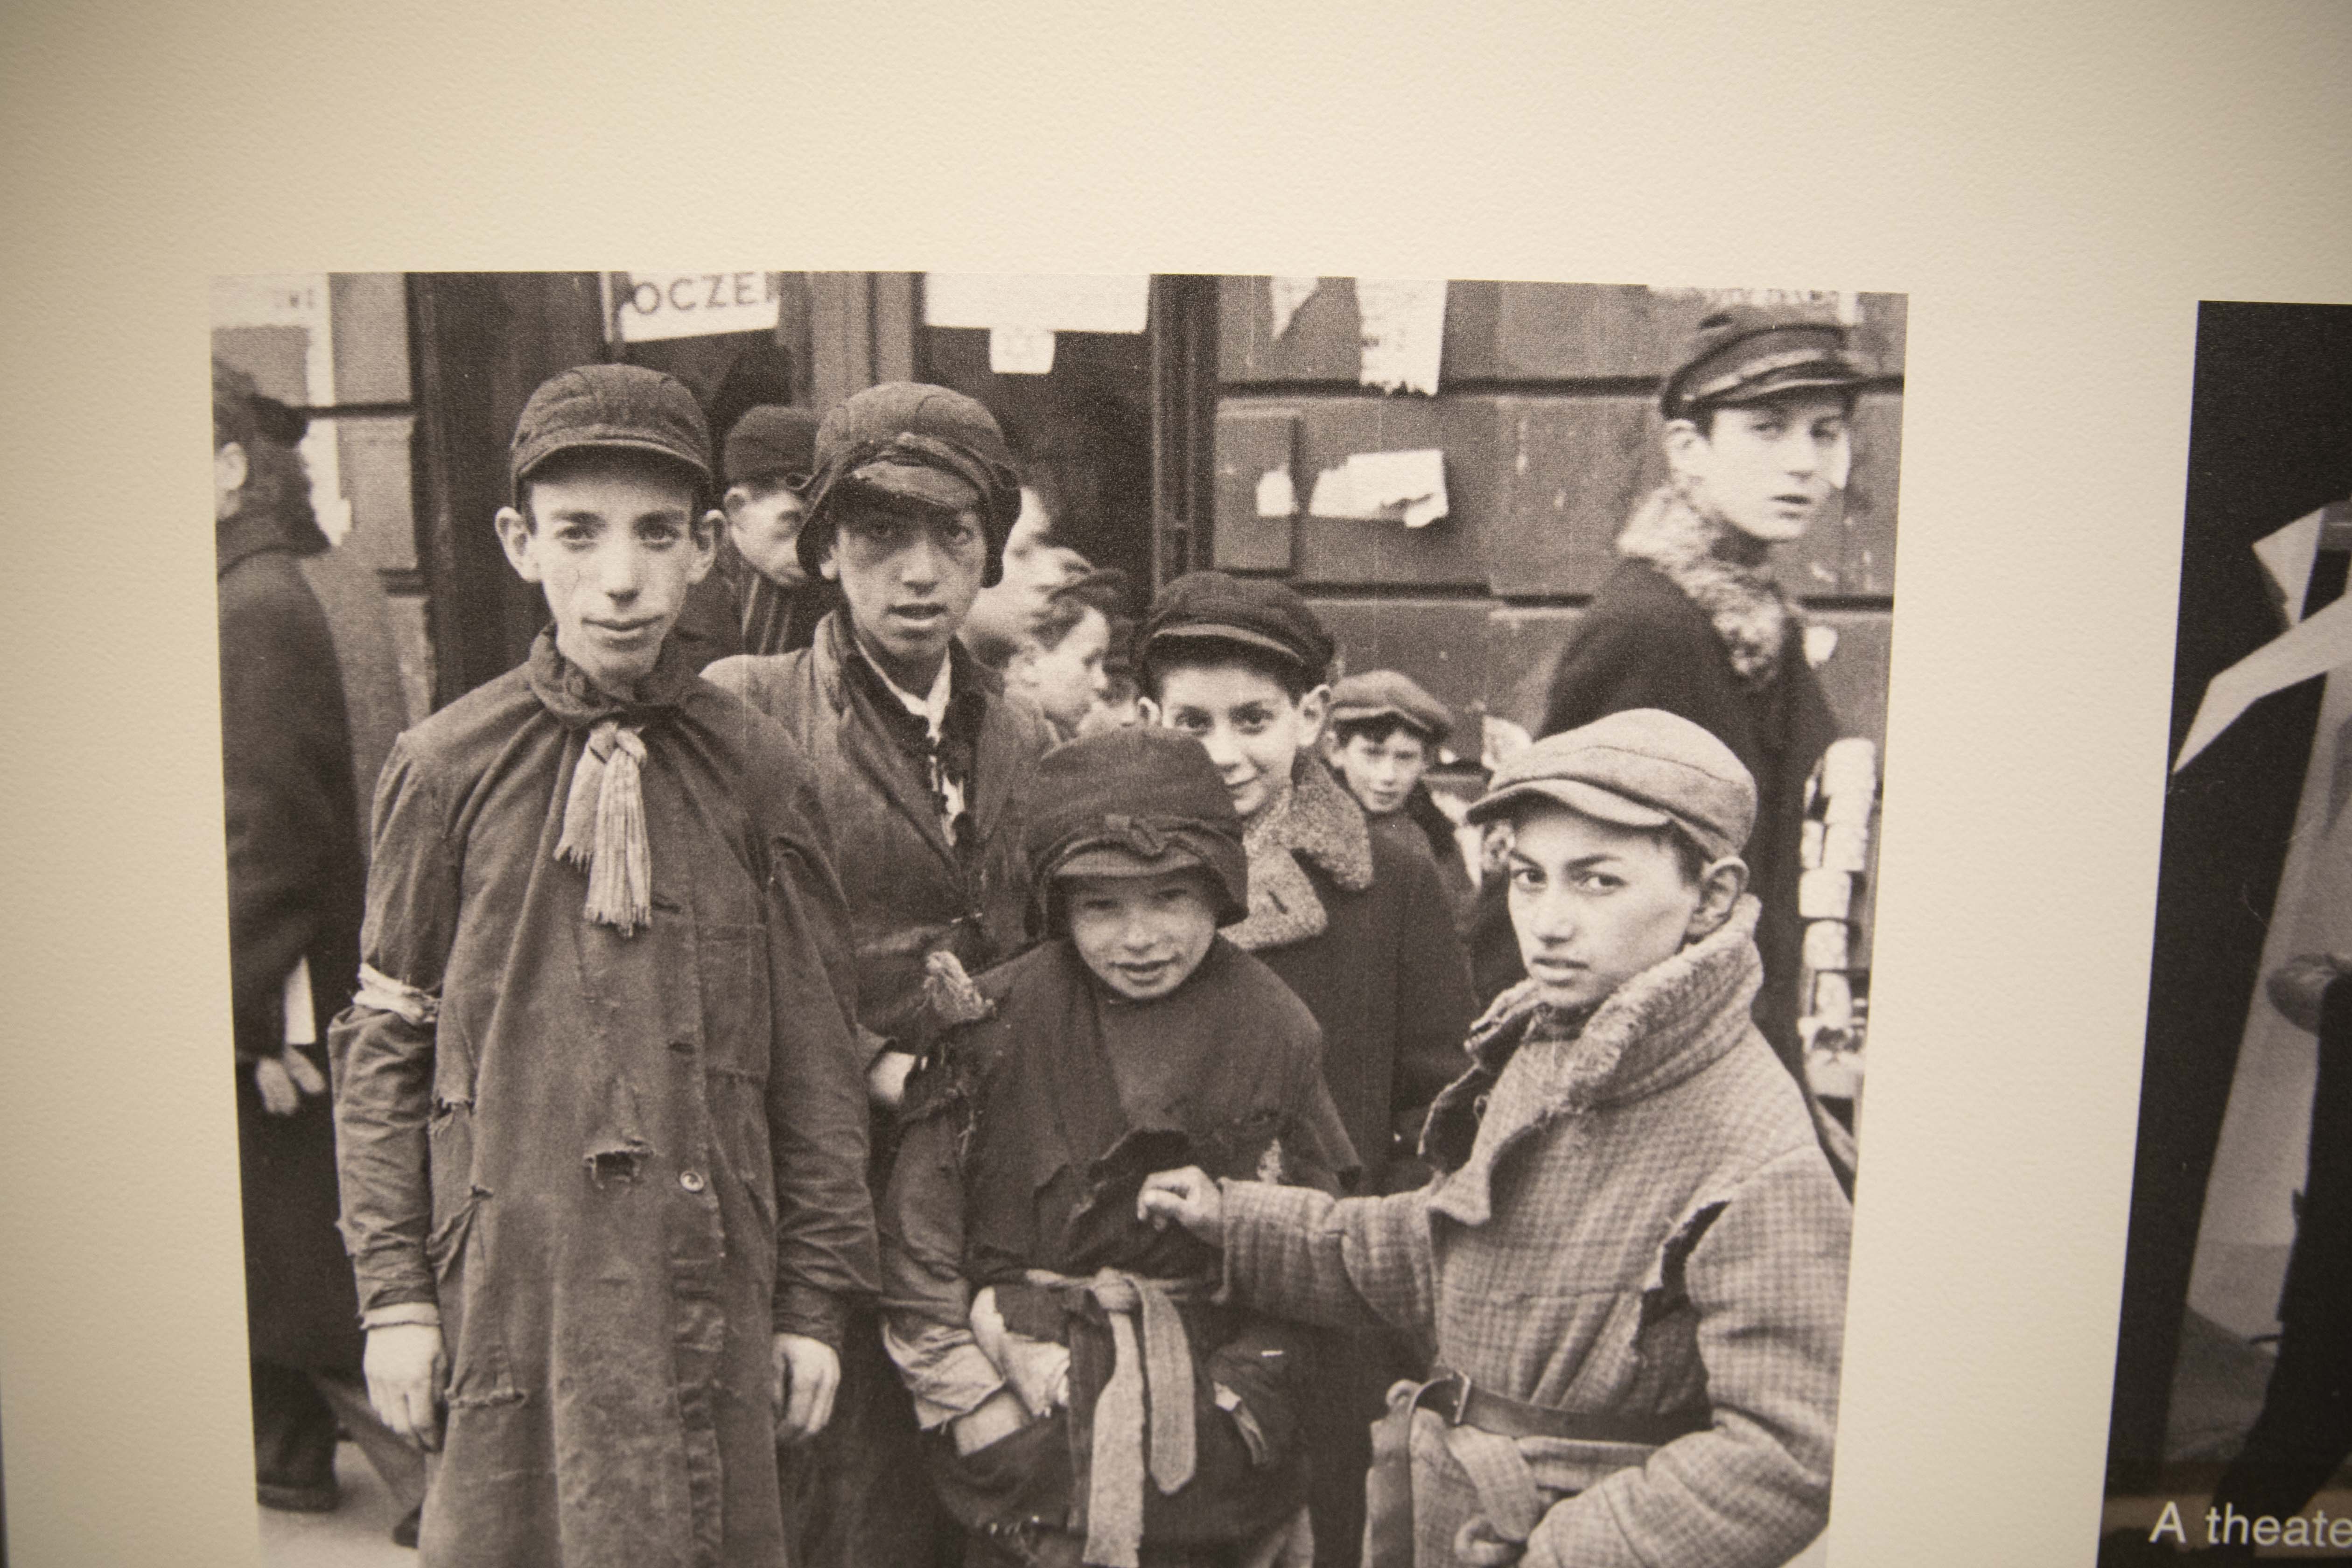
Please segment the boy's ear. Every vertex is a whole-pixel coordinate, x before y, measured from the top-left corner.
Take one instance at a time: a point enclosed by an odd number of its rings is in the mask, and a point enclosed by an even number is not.
[[[1708,445],[1708,437],[1693,420],[1678,418],[1667,422],[1664,428],[1663,446],[1671,468],[1678,474],[1686,471],[1696,459],[1702,458]]]
[[[1306,693],[1298,700],[1297,710],[1307,732],[1302,743],[1302,749],[1315,747],[1322,737],[1331,701],[1331,688],[1327,684],[1318,686]]]
[[[721,510],[712,510],[705,513],[690,527],[689,534],[694,552],[688,567],[688,584],[700,583],[714,567],[720,531],[727,526],[727,518]]]
[[[1139,693],[1136,701],[1141,723],[1146,727],[1155,728],[1163,726],[1164,721],[1162,711],[1159,703],[1150,696]]]
[[[510,506],[499,509],[494,520],[494,527],[509,563],[524,582],[534,584],[541,582],[541,574],[536,558],[536,535],[530,522],[519,510]]]
[[[1723,926],[1746,888],[1749,869],[1738,857],[1726,857],[1705,867],[1699,878],[1700,901],[1686,929],[1686,941],[1695,942],[1710,935]]]
[[[740,510],[750,504],[751,498],[749,487],[740,482],[727,487],[720,499],[720,508],[730,520]]]
[[[818,574],[824,580],[838,584],[840,577],[840,571],[837,555],[838,528],[826,540],[818,564]]]

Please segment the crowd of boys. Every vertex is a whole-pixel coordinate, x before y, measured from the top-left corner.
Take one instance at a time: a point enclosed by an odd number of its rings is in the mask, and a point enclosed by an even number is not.
[[[418,1544],[430,1564],[1179,1565],[1783,1563],[1825,1521],[1843,1300],[1847,1203],[1774,1012],[1784,805],[1832,731],[1763,558],[1843,489],[1856,369],[1836,325],[1741,307],[1711,318],[1664,398],[1671,480],[1628,528],[1621,567],[1561,665],[1547,737],[1502,760],[1468,809],[1441,805],[1423,777],[1452,732],[1445,707],[1398,671],[1335,676],[1332,636],[1287,584],[1199,572],[1171,581],[1138,615],[1124,581],[1058,549],[995,419],[969,396],[913,383],[868,388],[824,415],[754,407],[712,455],[701,409],[680,383],[625,364],[568,369],[538,388],[517,423],[499,542],[551,615],[526,661],[403,734],[380,775],[356,944],[355,844],[256,883],[237,846],[336,837],[331,727],[303,738],[319,799],[278,821],[231,745],[232,904],[309,913],[284,933],[240,912],[235,928],[251,1216],[278,1117],[331,1079],[341,1237],[310,1216],[310,1242],[348,1250],[340,1349],[315,1361],[317,1381],[350,1376],[353,1324],[373,1415],[431,1459]],[[263,545],[235,483],[272,439],[267,398],[215,377],[225,675],[257,632],[231,630],[228,572]],[[310,1363],[274,1346],[256,1316],[256,1415]],[[331,1464],[290,1497],[284,1455],[261,1452],[265,1502],[331,1507]],[[264,595],[299,642],[314,610],[275,576]],[[327,1031],[284,1028],[290,968]],[[1509,947],[1496,980],[1473,979],[1481,938]]]

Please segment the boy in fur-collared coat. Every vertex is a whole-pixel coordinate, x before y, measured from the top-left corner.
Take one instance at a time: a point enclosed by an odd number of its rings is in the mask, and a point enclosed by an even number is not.
[[[1139,1206],[1224,1247],[1227,1283],[1242,1300],[1316,1323],[1389,1323],[1433,1342],[1440,1373],[1428,1384],[1400,1384],[1376,1437],[1365,1554],[1374,1568],[1525,1562],[1549,1568],[1767,1568],[1796,1554],[1826,1521],[1851,1215],[1796,1091],[1748,1015],[1759,969],[1738,846],[1753,826],[1754,784],[1729,751],[1686,720],[1637,710],[1541,742],[1500,770],[1472,817],[1512,824],[1510,907],[1530,978],[1500,997],[1469,1038],[1470,1067],[1433,1107],[1423,1147],[1444,1174],[1418,1193],[1341,1201],[1178,1170],[1147,1178]]]

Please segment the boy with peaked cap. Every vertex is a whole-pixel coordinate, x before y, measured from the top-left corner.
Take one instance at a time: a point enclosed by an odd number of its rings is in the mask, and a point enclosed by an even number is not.
[[[1404,846],[1429,850],[1458,920],[1467,915],[1476,892],[1456,841],[1454,823],[1437,804],[1423,779],[1452,727],[1451,714],[1424,689],[1401,671],[1378,669],[1348,676],[1334,685],[1326,755],[1370,820],[1373,833]]]
[[[803,493],[813,468],[816,416],[797,406],[764,403],[745,410],[724,438],[720,464],[726,527],[713,571],[691,590],[677,632],[700,666],[737,654],[773,655],[809,646],[816,624],[835,601],[824,584],[813,580],[799,563],[795,542],[805,513]]]
[[[1413,1154],[1425,1106],[1457,1069],[1459,1039],[1475,1014],[1466,958],[1433,860],[1373,835],[1363,814],[1315,752],[1332,694],[1326,681],[1334,643],[1305,601],[1286,584],[1203,571],[1181,577],[1163,589],[1137,637],[1140,682],[1159,722],[1202,742],[1242,818],[1250,871],[1248,915],[1226,937],[1266,963],[1307,1005],[1322,1031],[1324,1078],[1362,1165],[1363,1190],[1386,1191],[1418,1183],[1423,1173]],[[1367,1332],[1336,1340],[1311,1401],[1309,1439],[1318,1458],[1313,1499],[1318,1562],[1328,1568],[1350,1563],[1360,1529],[1361,1476],[1370,1456],[1365,1433],[1391,1381],[1419,1365],[1418,1355],[1393,1338]]]
[[[1269,969],[1217,934],[1246,915],[1248,874],[1238,816],[1201,746],[1171,731],[1134,727],[1059,746],[1040,765],[1027,840],[1038,946],[980,979],[971,1022],[947,1037],[915,1084],[883,1218],[887,1342],[928,1429],[942,1499],[972,1535],[967,1563],[1181,1567],[1305,1561],[1304,1331],[1215,1300],[1215,1255],[1184,1234],[1142,1224],[1135,1198],[1144,1174],[1172,1161],[1331,1191],[1354,1157],[1320,1079],[1321,1043],[1311,1014]]]
[[[1378,1434],[1364,1559],[1373,1568],[1519,1562],[1542,1568],[1761,1568],[1786,1563],[1826,1522],[1851,1215],[1795,1089],[1754,1024],[1756,909],[1737,852],[1754,825],[1754,784],[1729,749],[1688,720],[1642,709],[1541,741],[1501,767],[1471,817],[1509,824],[1509,909],[1530,977],[1501,996],[1468,1037],[1468,1068],[1432,1108],[1423,1149],[1443,1173],[1416,1193],[1343,1200],[1180,1169],[1147,1178],[1139,1208],[1223,1248],[1227,1288],[1240,1300],[1311,1323],[1391,1325],[1434,1344],[1437,1376],[1398,1385]]]
[[[1757,1020],[1790,1074],[1804,1083],[1799,1032],[1802,930],[1796,899],[1807,779],[1840,731],[1803,649],[1803,622],[1772,578],[1770,551],[1802,536],[1844,491],[1852,461],[1849,425],[1865,370],[1850,353],[1844,326],[1806,308],[1739,304],[1708,314],[1660,394],[1670,480],[1643,502],[1616,541],[1621,561],[1580,620],[1552,676],[1543,733],[1560,732],[1619,710],[1652,706],[1701,724],[1732,750],[1755,780],[1759,799],[1755,839],[1744,848],[1760,912],[1758,942],[1765,969]],[[1844,1180],[1852,1172],[1852,1138],[1812,1102],[1818,1127]]]
[[[687,1563],[767,1567],[783,1559],[774,1449],[825,1425],[847,1300],[877,1282],[847,924],[806,760],[783,730],[696,678],[669,636],[688,586],[709,569],[715,543],[706,430],[689,393],[667,375],[609,363],[562,371],[536,390],[519,419],[510,457],[514,501],[496,520],[510,564],[545,592],[552,619],[521,667],[462,698],[400,738],[378,790],[358,994],[332,1034],[346,1237],[359,1286],[371,1395],[389,1424],[440,1456],[423,1516],[421,1557],[432,1566]]]
[[[1038,760],[1054,741],[1047,721],[960,646],[955,634],[982,585],[996,579],[1021,492],[997,423],[978,402],[943,387],[898,382],[863,390],[830,411],[820,425],[805,517],[794,546],[805,572],[839,588],[842,603],[819,624],[812,647],[783,655],[722,659],[708,678],[784,724],[812,760],[844,875],[856,947],[859,1017],[868,1047],[870,1094],[886,1114],[937,1026],[923,990],[935,954],[974,974],[1024,948],[1030,881],[1020,844]],[[807,1568],[886,1563],[917,1568],[951,1549],[954,1532],[923,1491],[904,1485],[920,1453],[912,1411],[880,1343],[878,1322],[862,1310],[850,1330],[841,1422],[812,1449],[791,1457],[795,1558]],[[887,1173],[887,1139],[879,1139],[874,1177]]]

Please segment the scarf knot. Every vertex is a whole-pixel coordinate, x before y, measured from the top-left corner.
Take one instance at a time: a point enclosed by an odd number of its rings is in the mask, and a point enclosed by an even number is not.
[[[588,887],[583,913],[590,922],[612,926],[626,936],[651,923],[651,873],[641,773],[647,750],[637,727],[607,718],[591,726],[567,795],[557,858],[587,872]]]

